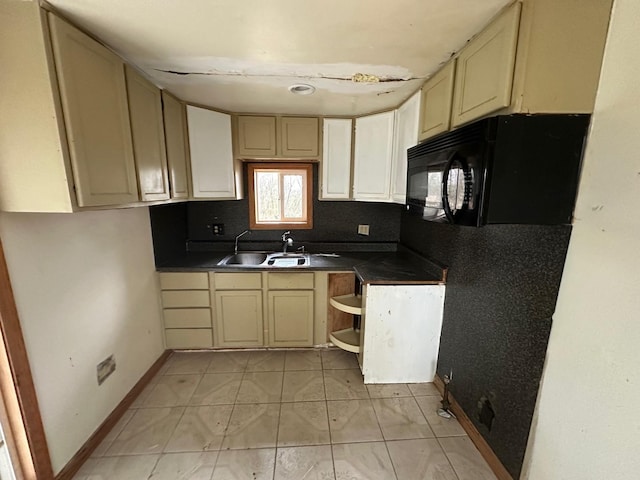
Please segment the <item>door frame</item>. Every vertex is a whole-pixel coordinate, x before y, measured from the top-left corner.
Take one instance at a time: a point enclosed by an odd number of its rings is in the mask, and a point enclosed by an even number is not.
[[[15,473],[17,479],[34,480],[46,480],[54,478],[49,451],[29,362],[2,244],[0,239],[0,338],[0,394],[4,409],[0,407],[0,418]]]

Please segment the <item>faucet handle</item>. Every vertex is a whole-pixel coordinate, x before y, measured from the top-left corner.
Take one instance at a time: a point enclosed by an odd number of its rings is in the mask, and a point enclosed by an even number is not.
[[[282,235],[282,240],[283,242],[287,241],[287,236],[291,234],[291,231],[285,231]]]

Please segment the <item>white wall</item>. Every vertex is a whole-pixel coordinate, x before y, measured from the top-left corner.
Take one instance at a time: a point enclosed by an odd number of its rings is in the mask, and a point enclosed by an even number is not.
[[[640,478],[640,82],[640,58],[638,54],[640,3],[636,0],[615,0],[614,9],[580,186],[576,217],[552,328],[535,423],[530,436],[528,473],[522,477],[534,480],[607,479],[623,480]]]
[[[0,231],[35,384],[54,471],[58,472],[69,460],[164,350],[161,332],[161,312],[153,258],[148,208],[136,208],[67,214],[0,214]],[[96,364],[113,353],[117,364],[116,371],[99,387],[96,378]]]

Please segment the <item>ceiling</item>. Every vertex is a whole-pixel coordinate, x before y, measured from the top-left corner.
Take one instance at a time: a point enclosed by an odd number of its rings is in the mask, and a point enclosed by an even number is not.
[[[412,94],[501,9],[513,0],[153,0],[47,0],[63,15],[92,33],[130,62],[143,70],[158,85],[188,102],[235,112],[329,115],[358,115],[396,107]],[[293,95],[286,88],[295,83],[307,83],[317,88],[313,95]],[[376,76],[379,82],[353,82],[355,74]]]

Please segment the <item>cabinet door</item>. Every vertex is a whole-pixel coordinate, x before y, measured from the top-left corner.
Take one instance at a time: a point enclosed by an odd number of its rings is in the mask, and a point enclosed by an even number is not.
[[[366,201],[390,201],[390,183],[395,112],[393,111],[364,117],[356,118],[354,169],[354,199]]]
[[[294,290],[285,290],[281,291],[268,291],[268,298],[269,346],[280,347],[301,347],[313,345],[313,315],[314,309],[313,302],[314,292],[309,290],[298,291]]]
[[[515,3],[466,46],[457,59],[457,69],[455,81],[452,118],[453,126],[458,126],[510,105],[521,3]]]
[[[164,114],[164,124],[171,193],[171,198],[187,198],[189,195],[188,172],[188,157],[185,130],[185,118],[183,105],[174,97],[163,91],[162,95]]]
[[[193,195],[196,198],[215,198],[236,199],[234,160],[232,146],[231,119],[230,115],[192,106],[187,106],[187,113]]]
[[[166,152],[163,124],[161,92],[157,87],[146,80],[128,65],[125,70],[129,103],[129,111],[133,141],[135,163],[138,175],[138,183],[141,199],[145,201],[165,200],[170,198]]]
[[[103,46],[50,12],[49,16],[56,69],[59,83],[68,143],[79,206],[115,205],[138,201],[138,195],[123,63],[118,57]]]
[[[237,136],[238,154],[242,157],[274,157],[276,154],[276,117],[268,116],[237,116]]]
[[[455,60],[452,60],[425,83],[421,90],[422,97],[421,99],[420,116],[419,139],[423,140],[443,132],[448,131],[451,125],[451,114],[455,69]]]
[[[215,291],[216,313],[216,333],[215,344],[219,347],[240,347],[259,346],[263,345],[263,327],[262,290],[252,290],[250,291]]]
[[[320,192],[320,199],[350,199],[351,177],[352,119],[329,119],[325,118],[323,122],[323,146],[322,159],[320,167],[322,171],[321,177],[322,181]]]
[[[392,165],[391,184],[391,198],[394,203],[405,204],[406,200],[407,164],[407,149],[417,144],[420,102],[420,93],[417,93],[404,103],[397,111],[396,116],[394,140],[394,152]]]
[[[282,117],[280,121],[281,156],[285,157],[298,158],[319,157],[319,118],[290,117]]]

